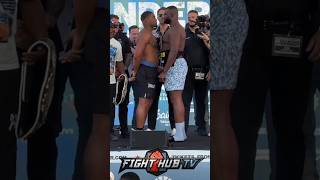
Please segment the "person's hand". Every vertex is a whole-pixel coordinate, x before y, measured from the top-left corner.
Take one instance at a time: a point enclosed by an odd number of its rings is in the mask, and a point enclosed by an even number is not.
[[[125,73],[123,72],[122,72],[117,69],[116,69],[115,73],[116,77],[121,77],[119,76]]]
[[[135,81],[136,79],[136,72],[134,71],[133,70],[130,76],[129,81]]]
[[[119,74],[121,75],[117,76],[118,81],[122,81],[126,78],[124,76],[120,76],[123,74]]]
[[[80,50],[76,50],[70,49],[70,50],[66,52],[62,55],[60,59],[63,64],[66,63],[73,63],[78,62],[82,60],[82,52],[84,51]]]
[[[319,62],[320,60],[320,31],[317,31],[313,36],[309,42],[308,46],[306,50],[308,53],[309,51],[309,57],[308,57],[310,61],[315,62]]]
[[[166,76],[166,72],[162,71],[159,76],[160,83],[161,82],[165,82]]]
[[[201,34],[197,34],[197,36],[203,40],[205,42],[209,42],[210,39],[209,38],[205,33],[201,32]]]
[[[25,62],[30,65],[34,64],[38,62],[44,61],[47,57],[46,58],[47,54],[47,49],[43,46],[37,46],[35,51],[27,52],[23,53],[22,56],[22,61]]]
[[[209,71],[206,76],[206,80],[209,81],[211,80],[211,72]]]
[[[77,62],[82,60],[82,55],[83,51],[82,46],[82,39],[77,33],[75,29],[73,30],[72,30],[68,38],[67,39],[66,43],[68,51],[63,54],[60,59],[62,63],[72,63]]]
[[[130,50],[131,48],[131,52],[134,56],[135,52],[135,49],[131,47]]]
[[[163,66],[158,66],[157,69],[160,74],[163,70],[164,69]]]

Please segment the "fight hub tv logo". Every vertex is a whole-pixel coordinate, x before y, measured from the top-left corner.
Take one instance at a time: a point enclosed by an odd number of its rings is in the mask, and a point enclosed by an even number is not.
[[[119,173],[127,169],[146,169],[147,172],[153,175],[158,176],[164,173],[169,169],[185,169],[183,170],[189,169],[191,170],[196,168],[196,167],[204,158],[183,159],[169,158],[169,156],[167,152],[160,149],[155,149],[153,150],[147,151],[145,157],[143,158],[120,158],[122,162],[120,166]]]

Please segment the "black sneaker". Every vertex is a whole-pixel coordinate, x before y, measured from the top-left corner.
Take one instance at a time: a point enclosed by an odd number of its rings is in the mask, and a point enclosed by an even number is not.
[[[197,131],[198,135],[201,136],[208,136],[208,133],[207,133],[205,128],[198,128]]]
[[[129,138],[130,135],[129,134],[128,130],[123,130],[125,131],[121,131],[121,137],[125,139]]]
[[[119,138],[116,134],[115,132],[111,132],[110,135],[111,141],[115,141],[119,140]]]

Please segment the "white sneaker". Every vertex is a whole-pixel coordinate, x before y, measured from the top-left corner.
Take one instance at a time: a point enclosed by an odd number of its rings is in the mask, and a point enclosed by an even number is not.
[[[171,136],[174,136],[176,133],[176,128],[173,128],[171,132]]]
[[[133,128],[131,128],[131,131],[137,131]]]
[[[149,128],[148,128],[144,131],[155,131],[153,130]]]
[[[210,133],[208,133],[209,138],[210,137]]]

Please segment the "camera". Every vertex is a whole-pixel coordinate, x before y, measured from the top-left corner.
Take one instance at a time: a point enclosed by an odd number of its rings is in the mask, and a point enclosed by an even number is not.
[[[203,15],[199,16],[197,18],[196,24],[199,28],[196,29],[196,33],[199,34],[201,34],[201,32],[205,33],[209,31],[210,29],[210,20],[209,16]]]

